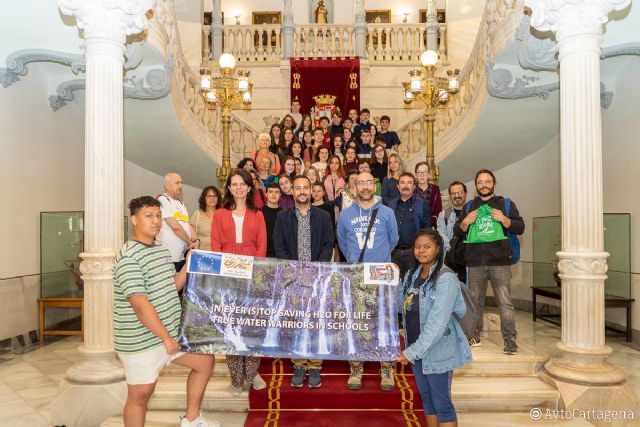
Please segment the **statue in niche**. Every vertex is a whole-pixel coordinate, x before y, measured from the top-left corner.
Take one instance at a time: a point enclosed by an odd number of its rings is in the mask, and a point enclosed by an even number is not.
[[[318,24],[327,24],[328,22],[327,18],[328,14],[328,10],[324,5],[324,0],[319,0],[318,6],[315,10],[314,14],[315,18],[315,23]]]

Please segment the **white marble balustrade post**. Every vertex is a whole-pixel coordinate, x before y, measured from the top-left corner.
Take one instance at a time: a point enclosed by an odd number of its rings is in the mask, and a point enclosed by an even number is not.
[[[292,7],[293,0],[284,0],[284,7],[282,31],[282,59],[288,59],[294,56],[294,39],[295,29],[293,11],[293,5]]]
[[[85,117],[85,185],[84,240],[85,252],[81,254],[83,260],[80,266],[84,283],[84,341],[79,350],[84,358],[69,369],[61,383],[59,395],[52,405],[52,422],[70,427],[86,427],[97,426],[109,416],[122,410],[126,393],[123,370],[116,358],[113,341],[113,267],[115,256],[123,241],[123,79],[124,51],[126,36],[139,33],[147,26],[146,12],[152,7],[152,0],[58,0],[61,13],[74,16],[80,29],[84,31],[86,67]]]
[[[526,5],[532,9],[531,25],[538,30],[555,32],[560,61],[560,103],[562,250],[558,252],[560,276],[562,280],[562,341],[557,344],[563,355],[545,364],[546,378],[560,390],[564,406],[568,409],[590,410],[595,409],[621,410],[638,409],[638,401],[623,372],[606,361],[612,349],[605,345],[604,283],[606,278],[608,253],[604,252],[601,113],[600,106],[600,61],[603,26],[607,21],[609,12],[627,7],[631,0],[525,0]]]
[[[217,61],[223,52],[223,36],[224,28],[222,20],[221,0],[213,0],[212,19],[210,29],[212,37],[211,48],[211,60]]]
[[[364,0],[355,0],[355,22],[354,26],[355,30],[355,56],[361,58],[365,58],[367,55],[366,43],[367,33],[367,25],[365,17],[365,9]]]
[[[432,50],[438,52],[438,46],[437,42],[438,32],[439,28],[437,20],[437,12],[435,2],[435,0],[427,0],[426,23],[426,50]]]

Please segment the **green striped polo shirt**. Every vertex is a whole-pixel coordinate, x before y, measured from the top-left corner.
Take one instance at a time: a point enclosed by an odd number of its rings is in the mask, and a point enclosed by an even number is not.
[[[147,245],[137,241],[128,241],[119,252],[114,267],[114,316],[115,350],[120,352],[131,353],[143,351],[162,344],[162,340],[146,328],[138,319],[127,298],[136,295],[146,295],[149,301],[156,311],[160,319],[172,337],[177,338],[181,314],[181,304],[174,282],[175,270],[169,251],[165,247],[157,245]]]

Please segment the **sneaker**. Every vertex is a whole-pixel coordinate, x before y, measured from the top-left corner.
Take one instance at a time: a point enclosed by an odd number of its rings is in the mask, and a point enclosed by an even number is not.
[[[261,390],[266,388],[267,386],[266,382],[262,378],[259,374],[255,374],[257,375],[253,378],[252,384],[254,390]]]
[[[354,390],[358,390],[362,388],[362,384],[363,366],[350,366],[350,376],[348,380],[348,389]]]
[[[192,421],[188,421],[186,416],[181,417],[180,427],[220,427],[221,425],[219,421],[213,420],[209,420],[203,417],[201,413],[198,417]]]
[[[230,385],[228,388],[228,391],[234,396],[239,396],[242,392],[242,387],[235,387],[234,385]]]
[[[504,346],[503,353],[509,355],[514,355],[518,353],[518,348],[516,342],[514,338],[508,338],[504,340]]]
[[[317,388],[321,386],[321,379],[320,370],[318,369],[309,369],[308,372],[308,386],[311,388]]]
[[[298,388],[302,387],[304,382],[305,375],[306,373],[304,368],[296,366],[295,368],[294,366],[294,372],[291,381],[291,387]]]
[[[471,348],[478,347],[482,346],[482,344],[479,339],[474,338],[470,338],[468,341]]]
[[[381,381],[380,386],[381,390],[386,391],[392,391],[395,387],[395,383],[393,375],[393,368],[389,367],[384,367],[386,368],[381,368]]]

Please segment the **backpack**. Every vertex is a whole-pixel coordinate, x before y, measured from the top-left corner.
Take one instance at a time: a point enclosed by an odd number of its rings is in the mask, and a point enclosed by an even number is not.
[[[520,243],[517,235],[510,233],[507,229],[507,236],[509,240],[511,251],[511,261],[512,265],[516,264],[520,258]],[[505,200],[505,214],[508,218],[510,214],[510,207],[511,203],[510,198],[506,197]]]
[[[448,223],[450,215],[453,209],[451,208],[447,208],[444,210],[443,219],[444,217],[445,227],[448,226]]]
[[[459,281],[459,284],[466,308],[466,314],[462,317],[454,316],[460,325],[467,339],[474,338],[475,334],[476,318],[476,306],[474,302],[473,295],[469,287],[463,283]],[[444,267],[439,273],[438,280],[442,274],[446,272],[454,272],[449,268]]]
[[[456,273],[459,277],[466,272],[466,265],[464,257],[464,252],[465,246],[464,239],[464,235],[460,236],[454,235],[450,243],[450,248],[445,257],[445,264]],[[460,218],[464,218],[470,211],[472,206],[473,201],[471,200],[466,203],[461,213]]]

